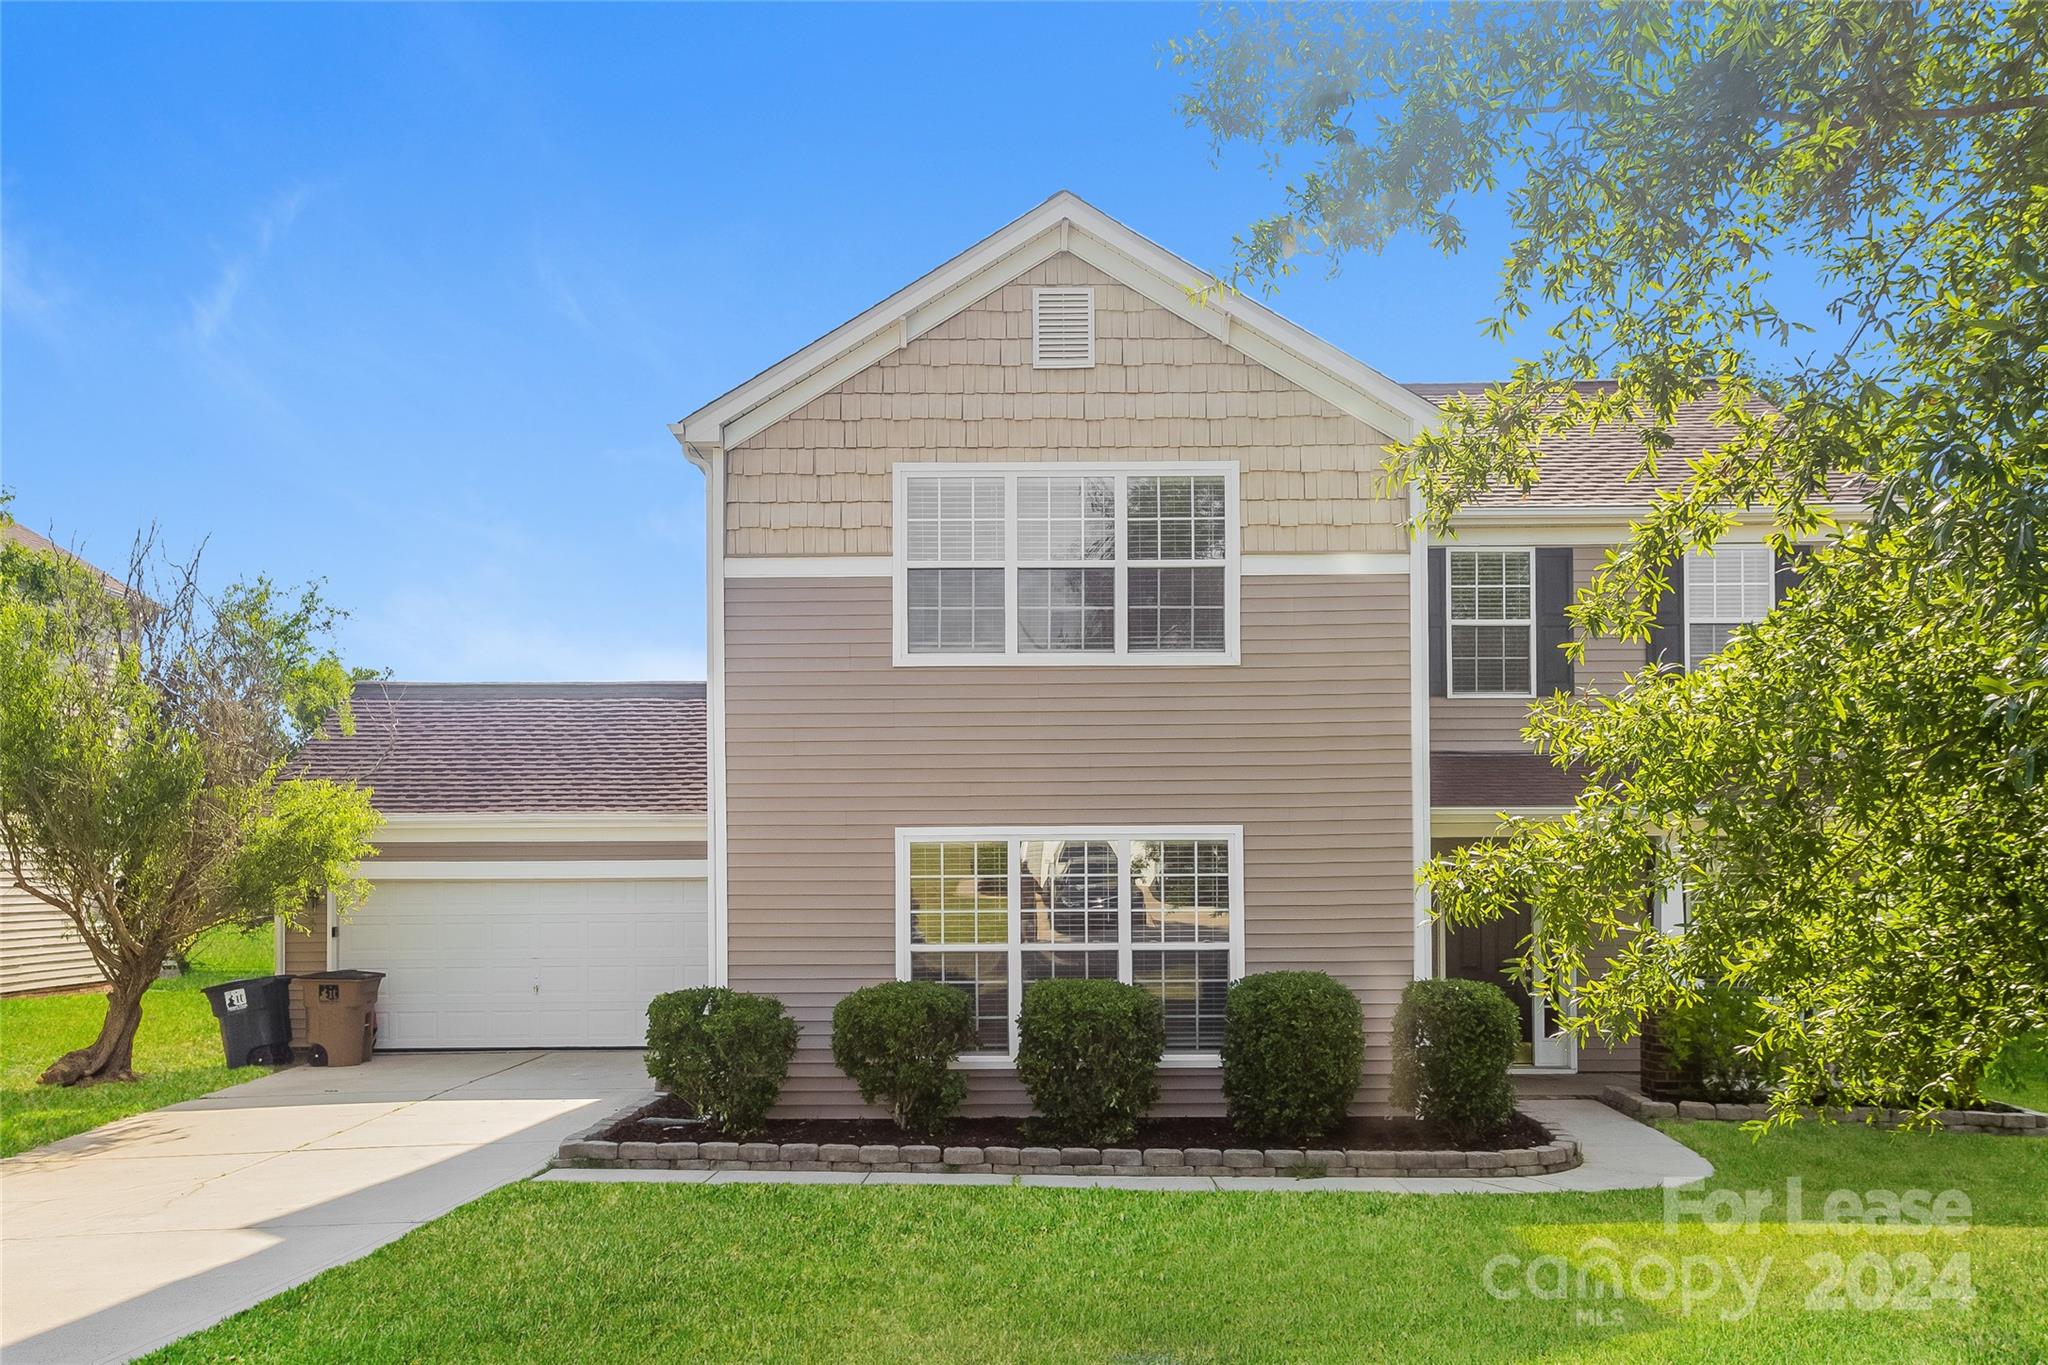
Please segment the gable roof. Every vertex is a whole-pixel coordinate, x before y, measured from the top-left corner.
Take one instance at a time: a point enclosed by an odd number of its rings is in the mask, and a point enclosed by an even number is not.
[[[670,430],[695,459],[734,446],[958,313],[1057,252],[1067,251],[1352,416],[1398,440],[1437,419],[1434,404],[1247,297],[1220,291],[1197,303],[1188,294],[1213,286],[1214,278],[1066,191],[1060,193],[846,323],[671,425]]]
[[[291,776],[360,782],[372,788],[374,806],[383,813],[700,814],[706,811],[706,686],[700,682],[586,683],[415,683],[378,681],[358,684],[352,694],[355,734],[341,737],[332,717],[293,761]]]
[[[1678,489],[1690,475],[1689,463],[1725,442],[1732,433],[1714,420],[1719,398],[1709,395],[1680,405],[1670,426],[1672,446],[1660,456],[1655,476],[1630,478],[1644,455],[1639,425],[1610,424],[1597,429],[1582,428],[1545,441],[1541,447],[1540,478],[1526,494],[1508,490],[1490,491],[1470,500],[1460,511],[1522,509],[1539,512],[1572,509],[1640,510],[1648,506],[1658,491]],[[1412,391],[1438,405],[1452,397],[1479,398],[1492,386],[1486,381],[1408,384]],[[1852,475],[1830,479],[1829,500],[1851,504],[1860,498],[1863,483]],[[1612,380],[1578,381],[1573,387],[1586,394],[1613,390]]]

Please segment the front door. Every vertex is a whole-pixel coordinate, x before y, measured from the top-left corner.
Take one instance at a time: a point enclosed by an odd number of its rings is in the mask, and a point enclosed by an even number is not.
[[[1451,978],[1484,981],[1502,987],[1522,1015],[1522,1036],[1514,1064],[1522,1067],[1571,1071],[1576,1067],[1575,1045],[1569,1034],[1556,1028],[1548,1002],[1515,979],[1510,964],[1519,955],[1532,927],[1530,908],[1523,906],[1498,919],[1474,926],[1441,926],[1442,973]],[[1450,844],[1463,841],[1439,840],[1437,851]]]

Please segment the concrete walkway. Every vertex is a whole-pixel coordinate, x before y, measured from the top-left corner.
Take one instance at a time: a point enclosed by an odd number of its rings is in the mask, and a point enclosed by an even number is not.
[[[909,1173],[551,1169],[536,1177],[541,1180],[576,1183],[691,1183],[714,1184],[782,1183],[893,1185],[1020,1185],[1050,1188],[1106,1188],[1158,1191],[1237,1191],[1532,1194],[1662,1188],[1702,1180],[1712,1175],[1713,1167],[1695,1152],[1662,1133],[1592,1100],[1525,1101],[1521,1108],[1582,1143],[1582,1165],[1576,1169],[1543,1176],[1509,1177],[1186,1177],[1091,1176]]]
[[[643,1093],[648,1082],[639,1052],[527,1052],[385,1055],[357,1068],[293,1068],[193,1101],[135,1116],[0,1162],[0,1352],[8,1365],[126,1360],[225,1318],[546,1165],[561,1140]]]

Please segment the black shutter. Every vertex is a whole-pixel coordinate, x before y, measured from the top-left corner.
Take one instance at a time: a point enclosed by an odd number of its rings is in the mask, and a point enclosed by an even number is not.
[[[1446,621],[1447,577],[1445,549],[1439,547],[1427,549],[1428,675],[1430,696],[1447,696],[1446,679],[1447,637]]]
[[[1574,684],[1574,666],[1563,648],[1572,638],[1572,626],[1565,612],[1573,600],[1573,550],[1569,547],[1545,547],[1534,550],[1535,613],[1537,636],[1537,662],[1536,695],[1541,696],[1557,692],[1572,692]]]
[[[1682,669],[1685,662],[1684,635],[1684,563],[1682,558],[1673,561],[1667,568],[1668,589],[1659,597],[1647,647],[1646,659],[1648,663],[1664,663]]]
[[[1811,551],[1807,546],[1795,546],[1790,552],[1780,551],[1776,553],[1774,603],[1783,600],[1797,585],[1806,560]]]

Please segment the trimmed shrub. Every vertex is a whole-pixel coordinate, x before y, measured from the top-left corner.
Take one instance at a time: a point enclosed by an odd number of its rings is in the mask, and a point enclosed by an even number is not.
[[[834,1009],[832,1047],[835,1064],[856,1084],[865,1103],[886,1102],[897,1127],[920,1134],[936,1131],[954,1115],[966,1094],[966,1078],[950,1068],[962,1050],[976,1041],[971,1003],[961,990],[935,982],[895,981],[862,988],[844,997]]]
[[[1020,1009],[1017,1071],[1042,1119],[1033,1126],[1049,1140],[1099,1146],[1128,1140],[1159,1095],[1157,1068],[1166,1043],[1163,1013],[1158,999],[1143,988],[1107,980],[1054,980],[1036,982],[1025,991]]]
[[[1415,980],[1405,990],[1393,1024],[1393,1103],[1443,1127],[1453,1139],[1466,1144],[1499,1135],[1513,1117],[1516,1102],[1508,1074],[1522,1035],[1522,1015],[1504,991],[1491,983],[1452,979]]]
[[[1713,1102],[1754,1103],[1767,1099],[1777,1080],[1777,1068],[1755,1045],[1764,1024],[1763,1012],[1751,993],[1720,985],[1703,989],[1697,999],[1664,1012],[1658,1020],[1656,1034],[1673,1073],[1671,1087],[1683,1098]]]
[[[646,1061],[650,1077],[728,1135],[741,1139],[759,1131],[777,1098],[797,1047],[799,1029],[777,998],[736,992],[724,987],[703,987],[661,994],[650,1003]]]
[[[1359,1002],[1349,989],[1325,972],[1285,971],[1249,975],[1232,984],[1226,997],[1224,1038],[1221,1052],[1223,1093],[1231,1126],[1248,1135],[1296,1145],[1342,1126],[1361,1081],[1364,1034]]]

